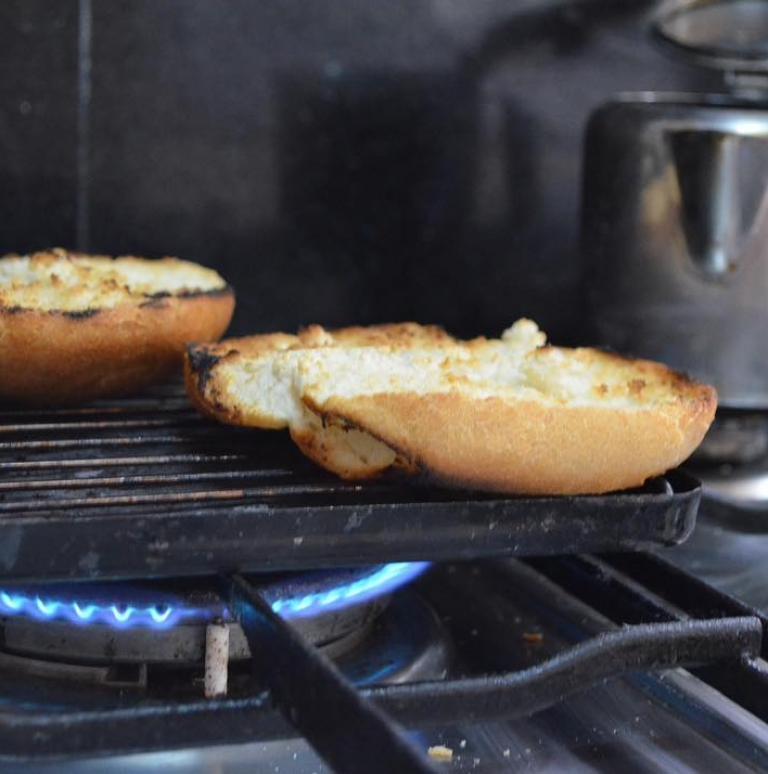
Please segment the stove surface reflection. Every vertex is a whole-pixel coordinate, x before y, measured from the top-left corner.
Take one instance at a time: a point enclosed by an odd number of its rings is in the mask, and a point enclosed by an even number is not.
[[[686,542],[678,546],[660,552],[664,558],[723,591],[758,609],[768,611],[768,499],[764,504],[753,496],[760,482],[754,479],[754,486],[740,487],[739,491],[750,494],[750,498],[741,500],[736,493],[718,486],[718,492],[709,494],[706,482],[695,530]],[[768,472],[759,478],[768,485]]]

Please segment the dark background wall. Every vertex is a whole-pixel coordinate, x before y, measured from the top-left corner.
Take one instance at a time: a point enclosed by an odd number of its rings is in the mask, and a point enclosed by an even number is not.
[[[239,333],[319,322],[329,325],[402,319],[439,322],[459,334],[496,333],[519,315],[533,316],[563,344],[578,337],[580,324],[578,222],[582,132],[591,110],[620,90],[705,90],[713,86],[699,71],[667,58],[648,41],[647,22],[654,3],[624,0],[579,3],[542,0],[401,0],[373,3],[350,0],[258,2],[251,0],[118,1],[68,0],[6,0],[0,6],[0,251],[24,252],[55,245],[113,254],[173,255],[215,266],[235,287],[240,301],[232,329]]]

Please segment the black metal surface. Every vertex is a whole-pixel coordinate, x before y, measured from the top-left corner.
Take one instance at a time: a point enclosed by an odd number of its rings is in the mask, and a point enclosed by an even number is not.
[[[753,617],[708,621],[691,621],[638,625],[602,634],[538,665],[516,673],[447,682],[429,682],[370,689],[370,698],[404,723],[447,723],[460,718],[466,721],[533,714],[598,681],[629,672],[665,669],[673,665],[688,666],[731,658],[736,654],[752,655],[759,651],[762,629]]]
[[[401,729],[378,708],[366,701],[331,662],[324,658],[276,615],[253,587],[240,575],[232,579],[232,608],[247,638],[253,658],[253,668],[260,681],[268,686],[273,700],[283,715],[313,746],[338,774],[358,774],[363,770],[372,774],[390,774],[395,771],[405,774],[428,774],[436,770],[408,739]]]
[[[659,598],[664,598],[668,603],[685,610],[691,615],[700,618],[722,616],[754,616],[762,622],[764,638],[761,653],[763,658],[768,659],[768,616],[763,610],[759,610],[689,574],[658,556],[650,554],[637,555],[624,554],[605,557],[612,567],[630,577],[635,579]]]
[[[505,497],[408,484],[392,479],[360,484],[341,481],[307,462],[282,432],[241,431],[202,419],[176,391],[151,397],[105,403],[88,408],[39,412],[0,410],[0,579],[3,583],[45,580],[93,580],[333,567],[410,560],[446,560],[498,556],[641,550],[684,541],[694,527],[701,492],[696,481],[678,473],[651,482],[641,490],[594,497]]]
[[[738,660],[741,653],[751,654],[760,645],[754,619],[733,619],[724,621],[649,625],[597,638],[535,668],[516,673],[476,679],[465,679],[363,688],[358,691],[359,702],[375,705],[377,715],[384,711],[397,722],[427,726],[460,720],[531,715],[598,680],[635,670],[663,669],[709,658]],[[132,706],[48,712],[32,707],[0,708],[0,757],[31,759],[160,750],[290,737],[291,729],[273,708],[269,694],[263,693],[251,698],[162,704],[142,703]],[[367,771],[392,771],[387,758],[381,770],[373,765],[372,746],[351,745],[352,732],[339,733],[333,721],[339,702],[323,689],[314,695],[308,684],[297,685],[312,701],[320,694],[331,698],[330,704],[311,708],[312,719],[290,718],[315,746],[330,745],[319,751],[340,766],[339,772],[359,771],[360,762],[336,757],[364,754]],[[432,769],[404,768],[399,771],[428,771]],[[301,694],[289,698],[301,704]],[[274,665],[272,653],[267,662]]]
[[[692,670],[696,675],[768,724],[768,670],[764,661],[768,653],[768,615],[688,574],[657,556],[624,554],[597,559],[593,557],[569,557],[557,562],[545,558],[525,560],[533,567],[558,583],[568,586],[578,584],[581,590],[581,598],[614,621],[633,621],[644,620],[671,621],[695,617],[713,620],[748,616],[761,627],[762,635],[759,653],[715,666],[707,665]]]
[[[358,693],[397,720],[422,727],[457,719],[526,716],[603,678],[633,671],[660,670],[681,665],[716,664],[719,674],[736,673],[740,691],[760,693],[765,685],[749,683],[750,668],[760,650],[762,631],[760,620],[754,616],[731,616],[723,611],[709,620],[689,619],[683,611],[672,621],[631,626],[614,630],[602,619],[609,630],[597,633],[570,620],[571,638],[590,637],[574,647],[534,663],[527,669],[489,674],[483,671],[464,677],[406,685],[363,687]],[[111,705],[82,701],[59,706],[30,701],[22,686],[15,702],[10,692],[14,682],[5,678],[0,697],[0,754],[17,758],[105,754],[282,738],[293,733],[272,705],[271,695],[286,706],[297,701],[299,721],[308,710],[311,724],[317,720],[311,713],[333,715],[332,704],[318,700],[326,691],[309,697],[316,678],[306,679],[308,667],[285,647],[282,628],[268,631],[258,656],[260,674],[274,683],[273,695],[265,692],[246,699],[158,703],[125,699]],[[539,578],[539,603],[575,610],[585,589],[588,597],[595,577],[564,574],[563,588],[556,587],[541,574],[525,568],[532,590]],[[479,639],[496,639],[492,604],[476,604],[472,612]],[[488,563],[477,563],[458,568],[437,568],[433,572],[434,585],[441,586],[452,572],[481,572]],[[500,593],[518,594],[514,584],[495,584]],[[626,578],[633,593],[643,596],[641,584]],[[514,647],[515,634],[510,630],[504,643],[507,649]],[[519,566],[519,561],[498,562],[502,576],[506,566]],[[655,603],[654,594],[646,592],[651,609]],[[557,558],[552,565],[569,561]]]
[[[759,621],[763,629],[764,639],[761,651],[763,657],[768,656],[768,615],[692,576],[658,556],[647,554],[638,555],[620,554],[600,557],[565,557],[555,562],[547,558],[530,558],[523,561],[538,572],[566,587],[578,585],[581,599],[616,622],[629,623],[644,621],[668,621],[685,618],[711,619],[749,616]]]

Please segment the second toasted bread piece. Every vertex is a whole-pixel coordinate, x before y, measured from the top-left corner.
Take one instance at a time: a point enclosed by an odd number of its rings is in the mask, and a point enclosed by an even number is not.
[[[28,256],[6,256],[0,260],[0,397],[36,405],[72,404],[106,396],[130,393],[181,368],[184,344],[194,340],[216,341],[228,327],[234,308],[234,292],[216,272],[192,263],[169,258],[154,260],[131,257],[86,256],[57,249]]]

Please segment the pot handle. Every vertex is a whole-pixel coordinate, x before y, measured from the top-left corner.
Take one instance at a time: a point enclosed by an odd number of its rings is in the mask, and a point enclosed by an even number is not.
[[[738,181],[738,154],[740,137],[736,134],[714,131],[679,130],[670,132],[670,145],[675,165],[680,199],[681,219],[690,257],[694,263],[706,276],[716,279],[726,276],[737,268],[740,254],[739,244],[742,227],[742,211]]]

